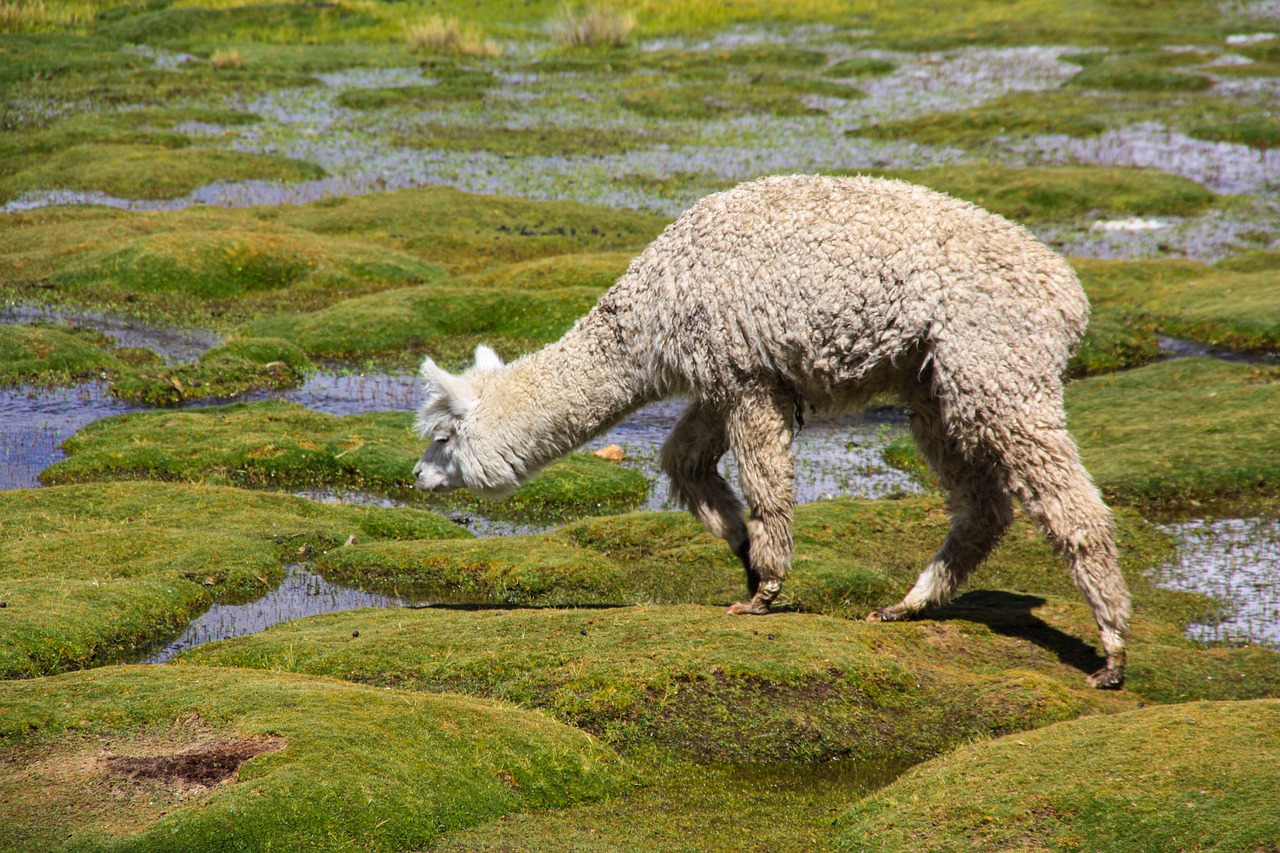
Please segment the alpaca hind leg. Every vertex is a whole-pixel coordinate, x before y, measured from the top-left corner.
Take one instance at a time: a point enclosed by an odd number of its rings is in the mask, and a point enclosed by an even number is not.
[[[1031,434],[1010,436],[1005,449],[1008,487],[1019,498],[1026,512],[1038,520],[1058,552],[1063,556],[1095,617],[1106,658],[1106,666],[1089,677],[1090,685],[1100,688],[1117,688],[1123,683],[1126,661],[1126,645],[1131,611],[1129,593],[1119,567],[1113,520],[1097,489],[1079,459],[1076,445],[1065,429],[1056,428]]]
[[[752,515],[747,525],[748,539],[749,572],[754,572],[756,582],[750,590],[751,600],[734,604],[728,612],[738,614],[765,614],[778,594],[791,561],[792,545],[791,523],[794,500],[794,461],[790,448],[795,403],[784,395],[747,396],[731,413],[727,423],[729,440],[739,467],[741,487]]]
[[[670,479],[672,498],[694,515],[714,535],[727,541],[744,565],[753,595],[760,580],[752,568],[748,552],[748,537],[743,504],[719,471],[718,464],[729,446],[723,413],[695,401],[687,408],[661,449],[660,466]]]
[[[929,412],[917,413],[911,419],[912,431],[923,454],[948,494],[951,528],[941,547],[921,574],[913,587],[899,603],[873,612],[866,617],[870,621],[896,621],[912,617],[927,607],[946,603],[968,576],[990,553],[1012,522],[1012,508],[1010,496],[994,466],[967,458],[946,435],[938,419]]]

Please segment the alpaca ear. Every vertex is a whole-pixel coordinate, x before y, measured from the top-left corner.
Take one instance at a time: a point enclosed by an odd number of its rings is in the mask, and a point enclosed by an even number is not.
[[[482,370],[496,370],[503,367],[503,363],[499,355],[491,348],[485,345],[478,345],[475,354],[475,369]]]
[[[475,394],[470,384],[464,378],[452,375],[438,366],[432,359],[428,358],[423,361],[420,373],[429,393],[443,402],[449,411],[460,418],[466,416],[475,403]]]

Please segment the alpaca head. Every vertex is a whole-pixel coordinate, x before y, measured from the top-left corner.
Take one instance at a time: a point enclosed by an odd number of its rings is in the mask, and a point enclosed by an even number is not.
[[[504,366],[493,349],[481,345],[476,351],[476,364],[459,377],[439,368],[429,357],[420,369],[428,395],[418,414],[416,425],[419,435],[430,442],[414,468],[415,486],[420,491],[443,491],[463,487],[483,497],[502,498],[519,486],[520,477],[498,445],[500,425],[488,427],[482,422],[484,379]]]

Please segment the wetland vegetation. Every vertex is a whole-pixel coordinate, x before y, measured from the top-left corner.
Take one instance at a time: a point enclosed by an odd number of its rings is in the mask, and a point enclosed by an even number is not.
[[[1280,838],[1276,526],[1280,493],[1280,163],[1274,105],[1280,83],[1280,8],[1266,0],[1024,2],[629,2],[567,8],[560,3],[194,0],[0,0],[0,460],[20,487],[0,495],[0,847],[17,850],[428,849],[876,850],[1265,848]],[[956,602],[913,623],[869,626],[860,617],[901,595],[947,531],[946,510],[889,400],[868,425],[819,420],[801,432],[795,563],[781,613],[744,623],[722,616],[743,586],[737,559],[685,514],[669,511],[653,456],[677,409],[646,409],[616,428],[623,463],[574,453],[499,505],[412,493],[414,369],[425,355],[457,368],[484,342],[509,359],[558,339],[679,211],[700,196],[767,172],[886,174],[928,185],[1019,221],[1072,260],[1094,305],[1088,336],[1070,367],[1069,420],[1090,469],[1117,512],[1123,568],[1136,600],[1129,680],[1121,692],[1088,691],[1082,678],[1099,664],[1091,615],[1048,547],[1022,516]],[[174,664],[136,666],[213,606],[227,615],[307,573],[389,605],[307,617],[183,651]]]

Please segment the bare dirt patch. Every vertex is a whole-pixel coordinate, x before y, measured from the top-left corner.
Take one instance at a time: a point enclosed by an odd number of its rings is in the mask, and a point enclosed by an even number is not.
[[[119,756],[106,758],[106,768],[112,773],[125,775],[134,780],[152,780],[209,787],[221,783],[235,773],[244,762],[258,755],[283,749],[284,739],[277,737],[253,737],[233,740],[221,740],[180,753],[150,756]]]

